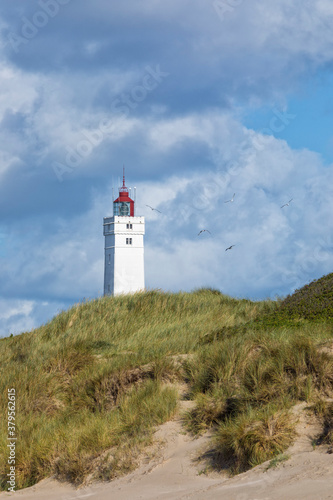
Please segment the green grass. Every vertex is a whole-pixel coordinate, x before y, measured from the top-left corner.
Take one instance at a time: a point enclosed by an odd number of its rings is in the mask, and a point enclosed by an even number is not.
[[[219,427],[216,434],[215,440],[218,452],[221,457],[222,463],[225,461],[233,473],[241,472],[281,454],[292,442],[294,438],[294,425],[287,410],[280,410],[278,405],[267,405],[258,411],[250,407],[245,411],[239,413],[235,418],[231,417],[227,418]]]
[[[286,297],[282,302],[279,308],[278,314],[280,317],[285,319],[289,318],[302,318],[314,320],[333,319],[333,273],[331,273],[302,287],[301,289],[296,290],[293,294]]]
[[[189,397],[196,401],[196,407],[186,416],[186,427],[194,433],[199,433],[210,427],[214,429],[214,459],[217,464],[224,461],[226,467],[236,472],[280,455],[294,438],[294,424],[289,414],[290,407],[298,400],[313,402],[333,394],[333,360],[326,348],[332,344],[333,325],[327,315],[321,321],[279,313],[282,301],[254,301],[234,299],[210,289],[201,289],[191,293],[172,294],[155,291],[113,298],[108,297],[85,302],[62,312],[47,324],[31,332],[0,340],[1,366],[0,371],[1,399],[0,443],[0,485],[5,489],[8,471],[7,428],[7,388],[16,388],[16,424],[17,428],[16,475],[18,489],[29,486],[50,475],[79,484],[89,477],[97,479],[111,479],[133,469],[142,450],[151,443],[153,428],[173,417],[177,407],[178,394],[172,383],[178,380],[188,383]]]
[[[135,465],[136,459],[143,447],[150,443],[152,432],[155,426],[171,418],[177,406],[177,393],[169,383],[181,377],[179,364],[174,361],[175,355],[196,353],[206,335],[215,330],[217,324],[238,325],[250,317],[255,306],[250,301],[237,301],[212,290],[199,290],[193,293],[169,294],[155,291],[123,297],[98,299],[81,304],[62,312],[46,325],[31,332],[0,340],[1,369],[0,380],[2,395],[7,395],[7,388],[16,388],[16,424],[17,428],[16,475],[18,488],[29,486],[50,474],[79,484],[94,470],[98,478],[110,478],[128,471]],[[0,446],[0,475],[2,488],[6,488],[7,460],[7,404],[6,396],[1,401]]]
[[[290,456],[287,454],[280,454],[270,461],[266,469],[266,471],[272,468],[275,468],[282,463],[288,460],[289,460]]]

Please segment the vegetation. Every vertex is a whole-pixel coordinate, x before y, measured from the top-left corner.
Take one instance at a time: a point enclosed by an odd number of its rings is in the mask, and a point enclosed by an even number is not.
[[[333,273],[331,273],[302,287],[301,289],[295,291],[295,293],[286,297],[281,304],[279,311],[279,315],[285,318],[302,318],[316,320],[321,320],[326,319],[333,320]]]
[[[293,440],[295,424],[289,413],[293,404],[300,400],[315,402],[332,395],[333,381],[333,360],[330,350],[333,334],[333,324],[326,310],[316,321],[290,309],[286,312],[284,302],[237,300],[210,289],[201,289],[191,293],[172,294],[155,291],[111,298],[107,297],[79,304],[67,311],[63,311],[47,324],[31,332],[0,340],[1,365],[0,372],[1,394],[7,394],[8,387],[16,390],[16,425],[17,429],[16,470],[17,488],[23,488],[51,475],[80,484],[88,477],[95,479],[111,479],[134,468],[140,453],[151,441],[155,426],[170,419],[176,411],[178,394],[173,383],[178,380],[188,383],[188,397],[196,401],[196,407],[186,415],[186,426],[192,432],[199,433],[210,427],[214,429],[215,441],[212,457],[215,466],[227,468],[234,472],[245,470],[263,461],[278,458]],[[0,478],[2,488],[6,487],[8,469],[7,458],[7,400],[2,397],[0,429]]]
[[[277,455],[274,459],[271,460],[267,466],[266,471],[272,468],[274,468],[278,466],[280,464],[288,460],[289,460],[290,456],[287,454],[279,454],[281,455]]]
[[[287,328],[283,325],[270,330],[257,329],[250,323],[247,331],[241,335],[228,336],[201,349],[194,360],[187,363],[186,371],[192,389],[190,396],[198,401],[196,407],[187,416],[187,426],[193,433],[201,432],[214,425],[216,429],[214,462],[235,472],[243,471],[284,451],[295,437],[294,424],[289,413],[290,408],[298,401],[308,401],[332,395],[333,383],[333,357],[323,347],[328,342],[332,342],[332,325],[307,325],[297,328]]]
[[[323,426],[323,431],[321,436],[319,437],[318,442],[319,444],[324,443],[331,445],[333,445],[333,402],[328,402],[320,398],[313,406],[314,413],[322,420]]]

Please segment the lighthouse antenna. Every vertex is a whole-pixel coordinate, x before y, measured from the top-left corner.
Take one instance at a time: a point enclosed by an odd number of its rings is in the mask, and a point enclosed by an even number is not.
[[[123,164],[123,187],[125,187],[125,167]]]

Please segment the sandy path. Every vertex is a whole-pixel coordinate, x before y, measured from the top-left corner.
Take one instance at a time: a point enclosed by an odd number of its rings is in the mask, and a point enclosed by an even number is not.
[[[184,433],[179,418],[165,424],[156,432],[155,437],[165,442],[158,455],[153,460],[143,464],[131,474],[109,483],[98,484],[77,490],[71,486],[49,479],[43,481],[33,487],[16,492],[15,496],[21,500],[31,499],[44,500],[73,500],[81,498],[104,500],[200,500],[320,500],[333,499],[333,454],[327,454],[327,447],[313,447],[311,443],[320,430],[318,424],[307,416],[303,405],[298,405],[295,410],[300,416],[298,427],[299,436],[296,443],[286,452],[292,457],[278,466],[267,470],[267,463],[231,479],[221,474],[206,475],[203,471],[205,464],[196,462],[195,458],[209,443],[209,435],[194,440]],[[13,494],[1,493],[0,498],[8,498]]]

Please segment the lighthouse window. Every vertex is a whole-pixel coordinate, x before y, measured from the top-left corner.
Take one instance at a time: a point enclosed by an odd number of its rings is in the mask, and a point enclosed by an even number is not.
[[[132,238],[126,238],[126,244],[132,245]]]
[[[126,225],[127,229],[132,229],[132,225],[133,224],[129,223]]]
[[[130,203],[128,202],[114,202],[114,216],[129,216],[130,214]]]

